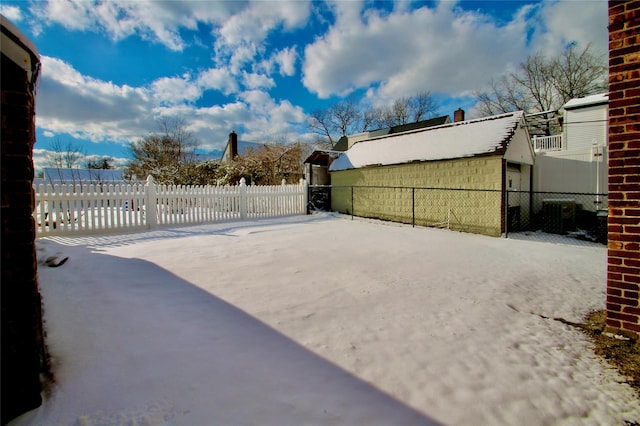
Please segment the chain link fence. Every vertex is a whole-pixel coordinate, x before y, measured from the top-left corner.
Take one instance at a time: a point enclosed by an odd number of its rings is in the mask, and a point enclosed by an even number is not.
[[[569,238],[576,242],[607,244],[607,195],[603,194],[483,190],[407,187],[358,186],[310,186],[309,201],[309,210],[334,211],[354,216],[378,219],[420,226],[435,227],[481,234],[553,241],[561,241]]]
[[[331,191],[332,210],[351,215],[416,225],[442,228],[497,236],[501,235],[501,208],[502,192],[493,190],[472,190],[408,187],[369,187],[332,186]]]
[[[527,235],[549,240],[556,239],[560,236],[571,238],[577,241],[594,242],[607,244],[607,219],[608,199],[607,194],[547,192],[523,192],[509,191],[506,193],[507,207],[506,234],[521,233]]]

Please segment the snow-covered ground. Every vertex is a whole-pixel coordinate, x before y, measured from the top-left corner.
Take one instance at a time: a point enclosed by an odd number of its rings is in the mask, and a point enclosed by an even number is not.
[[[577,330],[553,318],[579,322],[587,312],[604,307],[607,249],[499,238],[322,215],[317,215],[158,230],[122,235],[40,239],[38,243],[43,258],[58,251],[71,257],[61,268],[39,268],[49,346],[57,379],[51,397],[40,407],[13,422],[22,425],[110,425],[114,424],[189,425],[407,425],[442,423],[460,425],[611,425],[640,420],[640,403],[637,395],[607,363],[595,356],[587,339]]]

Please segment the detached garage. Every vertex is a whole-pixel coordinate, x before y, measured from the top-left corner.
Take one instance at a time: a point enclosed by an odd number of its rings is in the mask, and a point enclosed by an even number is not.
[[[510,230],[517,225],[521,216],[527,215],[532,166],[534,162],[534,155],[522,111],[473,120],[460,121],[445,125],[373,138],[358,142],[350,149],[338,157],[330,166],[332,189],[331,201],[333,210],[356,215],[428,226],[443,226],[464,231],[499,236],[504,232],[506,219],[510,222]],[[506,190],[513,191],[508,198],[507,206]]]

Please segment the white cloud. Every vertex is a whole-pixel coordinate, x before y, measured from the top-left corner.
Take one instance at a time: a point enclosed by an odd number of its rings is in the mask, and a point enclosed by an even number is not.
[[[199,22],[219,25],[224,22],[244,4],[237,2],[204,2],[200,1],[184,2],[141,0],[134,1],[122,0],[99,1],[95,0],[51,0],[32,2],[31,11],[40,22],[46,25],[57,23],[70,30],[79,30],[105,32],[114,40],[120,40],[133,35],[162,44],[172,50],[181,51],[186,44],[180,35],[180,28],[196,29]]]
[[[280,76],[293,76],[296,71],[296,65],[298,58],[297,46],[293,45],[295,46],[288,47],[276,52],[273,56],[273,61],[278,65]]]
[[[295,106],[285,99],[272,110],[270,112],[270,117],[273,122],[283,123],[285,122],[289,123],[293,123],[304,122],[305,118],[305,115],[301,107]]]
[[[331,5],[336,20],[327,33],[305,47],[303,62],[303,83],[311,91],[324,98],[334,95],[345,96],[360,88],[369,89],[369,95],[380,100],[409,95],[424,90],[458,96],[468,95],[508,69],[523,61],[531,53],[540,50],[548,54],[556,54],[572,40],[584,45],[592,40],[597,52],[606,52],[607,36],[607,2],[589,1],[545,1],[538,5],[526,4],[519,8],[509,20],[500,22],[495,18],[477,11],[465,11],[453,2],[442,1],[434,8],[422,7],[411,11],[405,3],[396,5],[393,11],[382,13],[376,10],[363,8],[366,3],[356,2],[338,2]]]
[[[355,8],[356,3],[339,3],[336,23],[325,36],[306,47],[303,67],[305,87],[324,98],[333,94],[346,95],[355,89],[380,84],[380,96],[396,97],[413,94],[422,90],[451,93],[459,95],[474,89],[485,82],[489,76],[499,71],[513,61],[520,61],[525,53],[526,27],[524,20],[517,19],[500,28],[488,16],[462,11],[452,3],[443,2],[435,9],[425,7],[408,12],[401,8],[383,16],[374,11],[363,14]]]
[[[297,46],[293,45],[273,52],[269,58],[261,61],[256,65],[254,67],[255,69],[262,70],[271,76],[275,71],[281,76],[294,76],[297,70],[296,67],[299,57],[297,50]]]
[[[248,140],[253,140],[260,141],[273,139],[275,135],[280,135],[294,133],[299,133],[300,123],[304,123],[306,117],[301,107],[292,105],[288,100],[277,102],[266,92],[259,90],[249,90],[241,94],[241,98],[246,102],[251,112],[251,120],[244,123],[245,130],[248,132]]]
[[[253,62],[256,56],[265,52],[264,41],[271,32],[278,29],[288,31],[304,26],[309,18],[311,3],[299,1],[253,1],[244,10],[232,16],[213,32],[216,36],[215,50],[218,63],[227,62],[231,64],[231,69],[236,72],[247,64]]]
[[[175,104],[173,103],[191,102],[196,100],[201,97],[202,93],[196,82],[195,84],[188,74],[181,77],[164,77],[157,80],[152,83],[151,87],[156,98],[162,103]]]
[[[253,111],[268,111],[269,108],[273,107],[274,102],[267,92],[260,90],[250,90],[243,92],[240,96],[245,102],[249,104]]]
[[[201,148],[210,150],[223,148],[229,132],[234,130],[269,138],[274,130],[290,133],[304,121],[305,115],[301,107],[292,105],[289,101],[275,102],[264,89],[273,86],[273,80],[263,75],[246,73],[247,85],[258,88],[237,94],[239,99],[209,107],[198,107],[192,102],[200,97],[205,87],[219,90],[236,89],[228,71],[223,69],[207,70],[195,78],[188,74],[177,77],[165,77],[156,80],[147,87],[120,86],[83,75],[66,62],[56,58],[42,56],[43,70],[37,93],[37,125],[46,137],[64,134],[74,138],[96,142],[110,141],[123,144],[135,141],[145,135],[158,130],[158,121],[167,118],[179,117],[184,120],[186,127],[200,142]]]
[[[606,54],[608,50],[608,16],[607,1],[554,1],[544,1],[540,6],[537,18],[533,20],[535,29],[532,39],[532,50],[552,55],[558,54],[567,44],[574,42],[584,48],[587,44],[592,43],[594,53],[601,54]]]
[[[275,29],[281,27],[285,30],[291,30],[302,26],[306,23],[310,13],[310,3],[298,1],[253,1],[245,9],[229,18],[221,27],[218,32],[224,43],[231,46],[241,44],[245,42],[262,43],[268,34]]]
[[[110,159],[109,163],[112,168],[119,169],[124,169],[130,161],[130,159],[106,155],[86,155],[79,153],[78,167],[84,167],[89,160],[96,161],[100,160],[105,157]],[[44,169],[44,168],[52,166],[50,159],[57,154],[55,151],[45,149],[33,148],[33,157],[34,167],[36,174]]]
[[[33,150],[33,157],[34,168],[36,173],[44,168],[49,166],[49,163],[47,157],[48,150],[35,148]]]
[[[218,149],[222,150],[227,142],[229,133],[234,130],[239,131],[243,123],[253,120],[253,115],[246,104],[242,102],[234,102],[223,105],[217,105],[206,108],[201,108],[193,109],[192,114],[189,115],[189,131],[195,135],[200,143],[200,148],[208,150]]]
[[[244,86],[250,89],[268,89],[274,87],[275,83],[273,79],[263,74],[250,73],[243,71],[243,80]]]
[[[120,140],[131,140],[139,136],[137,129],[149,119],[148,112],[153,103],[149,89],[131,87],[127,85],[120,86],[82,75],[67,63],[58,59],[42,55],[42,73],[37,92],[37,112],[36,119],[39,127],[46,131],[57,133],[64,133],[96,141],[105,139]]]
[[[0,4],[0,13],[14,23],[20,22],[23,18],[21,9],[17,6],[7,5]]]
[[[198,83],[202,88],[203,90],[207,90],[211,89],[219,91],[225,95],[229,95],[238,92],[239,87],[235,77],[228,68],[213,68],[202,72],[198,78]]]

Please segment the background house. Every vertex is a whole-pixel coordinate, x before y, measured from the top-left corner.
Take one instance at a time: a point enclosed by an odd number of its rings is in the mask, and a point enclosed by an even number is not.
[[[535,213],[531,218],[530,228],[561,234],[572,233],[588,239],[606,242],[606,214],[608,203],[607,189],[608,179],[608,97],[605,93],[570,100],[559,111],[561,119],[561,131],[552,136],[534,136],[532,142],[537,156],[533,172],[531,211]]]
[[[338,157],[330,166],[332,188],[331,203],[333,210],[369,217],[428,225],[447,221],[450,228],[498,236],[504,231],[504,189],[529,192],[534,156],[523,113],[515,112],[476,120],[460,121],[449,124],[403,132],[360,141]],[[520,197],[513,197],[509,202],[511,221],[519,223],[519,217],[529,213],[520,208]],[[457,117],[463,118],[459,110]]]
[[[382,136],[443,125],[451,122],[451,118],[447,115],[446,115],[425,120],[369,131],[341,137],[335,145],[333,149],[320,149],[315,151],[304,161],[305,167],[305,173],[310,185],[328,185],[331,183],[328,168],[331,163],[337,156],[339,152],[343,152],[349,149],[356,143],[362,141],[367,141]],[[460,109],[453,114],[458,117],[457,121],[464,121],[464,111]]]
[[[351,148],[356,142],[369,140],[373,138],[390,134],[394,134],[424,128],[437,126],[450,123],[452,119],[447,115],[442,116],[416,122],[399,125],[388,128],[379,129],[341,137],[334,147],[334,151],[345,151]]]
[[[38,178],[34,179],[34,184],[37,189],[40,184],[49,184],[54,185],[58,184],[75,185],[86,185],[115,184],[125,183],[122,170],[112,169],[91,169],[69,168],[43,168],[43,178]]]
[[[228,142],[222,154],[221,161],[226,162],[232,161],[234,159],[238,156],[244,155],[251,150],[255,151],[265,146],[265,144],[252,142],[242,141],[238,140],[238,135],[234,132],[230,132]]]
[[[533,189],[539,192],[564,192],[598,194],[607,192],[608,134],[608,97],[605,93],[570,100],[560,110],[563,116],[562,133],[557,135],[533,138],[534,149],[536,153],[536,162],[533,175],[534,176]],[[604,199],[602,205],[583,206],[586,210],[607,209]]]

